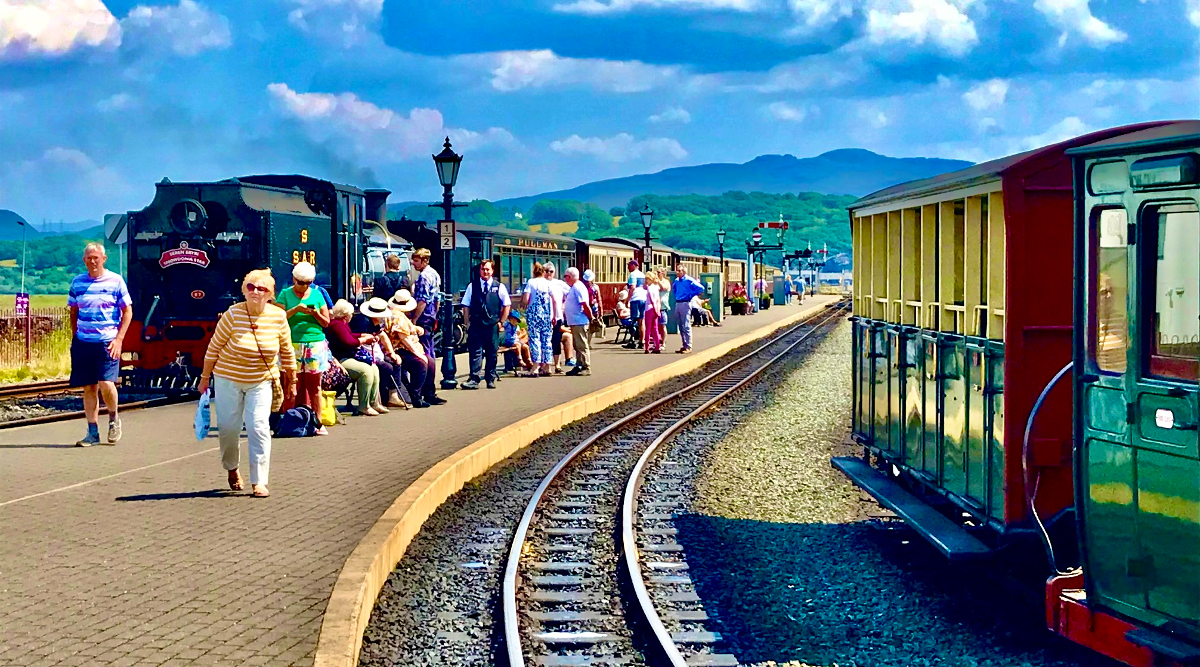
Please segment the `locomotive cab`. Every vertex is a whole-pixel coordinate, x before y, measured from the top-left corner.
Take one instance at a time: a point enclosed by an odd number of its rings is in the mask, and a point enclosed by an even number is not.
[[[1200,660],[1200,407],[1196,399],[1200,372],[1200,120],[1139,131],[1068,151],[1073,158],[1076,200],[1076,274],[1074,363],[1076,504],[1084,575],[1050,582],[1059,610],[1058,631],[1136,666]],[[1073,610],[1078,618],[1111,615],[1112,633],[1090,636],[1070,621]],[[1071,588],[1077,609],[1067,608]]]

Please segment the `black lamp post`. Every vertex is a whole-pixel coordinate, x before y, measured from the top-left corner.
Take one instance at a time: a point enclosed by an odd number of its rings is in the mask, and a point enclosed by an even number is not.
[[[647,203],[639,213],[644,229],[643,269],[649,270],[652,262],[651,229],[654,212]]]
[[[719,247],[719,259],[721,271],[721,277],[720,281],[722,292],[722,303],[724,303],[724,295],[727,291],[726,284],[726,273],[724,259],[724,244],[726,235],[726,231],[721,227],[716,233]]]
[[[442,317],[442,333],[441,388],[447,389],[457,388],[455,350],[455,335],[453,329],[453,291],[451,283],[451,250],[443,249],[443,287],[447,303],[443,304]],[[454,204],[452,188],[456,184],[462,156],[453,152],[448,136],[444,144],[444,150],[433,157],[440,182],[444,189],[442,204],[433,204],[443,209],[445,222],[453,222],[452,209],[466,204]]]

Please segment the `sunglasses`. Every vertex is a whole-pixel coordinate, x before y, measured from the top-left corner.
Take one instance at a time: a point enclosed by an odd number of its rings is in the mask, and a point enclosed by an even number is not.
[[[306,281],[297,279],[293,279],[294,283],[298,285],[309,285],[313,282],[311,281]]]
[[[253,284],[246,284],[247,291],[252,292],[257,292],[268,293],[272,290],[264,286],[261,286]]]

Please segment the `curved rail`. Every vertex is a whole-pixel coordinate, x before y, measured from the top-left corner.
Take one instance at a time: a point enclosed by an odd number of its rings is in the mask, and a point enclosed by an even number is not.
[[[533,519],[549,488],[563,471],[598,441],[619,431],[632,422],[673,402],[712,382],[732,369],[801,328],[813,325],[813,331],[841,314],[843,307],[838,303],[835,313],[814,326],[813,321],[819,318],[820,314],[807,319],[762,345],[717,369],[693,383],[653,402],[611,423],[582,441],[558,462],[544,477],[528,503],[514,534],[507,560],[502,586],[502,635],[509,667],[522,667],[526,664],[520,636],[520,620],[517,607],[517,584],[521,557],[526,548],[527,539]],[[667,637],[664,652],[684,665],[682,657],[651,607],[651,624],[658,621],[654,633],[657,638]],[[700,412],[694,411],[668,430],[672,433]],[[806,338],[808,334],[788,347],[784,353],[774,356],[767,365],[771,364]],[[729,394],[731,390],[724,390],[714,399],[705,403],[704,409]],[[643,582],[641,597],[648,598]],[[750,377],[758,376],[762,369],[758,369]],[[663,441],[666,436],[660,436],[655,442]],[[743,380],[734,387],[745,386]],[[634,578],[635,588],[641,580]]]

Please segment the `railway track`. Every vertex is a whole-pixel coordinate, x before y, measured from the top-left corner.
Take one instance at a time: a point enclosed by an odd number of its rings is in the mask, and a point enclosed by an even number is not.
[[[706,411],[753,381],[757,376],[844,313],[844,303],[802,323],[690,385],[609,424],[581,442],[546,474],[526,507],[509,549],[502,585],[500,636],[509,667],[539,666],[656,664],[676,667],[737,665],[735,657],[719,652],[721,637],[704,626],[708,618],[692,585],[682,546],[675,542],[672,509],[678,509],[681,493],[672,485],[671,461],[660,462],[653,480],[644,483],[645,472],[658,447]]]
[[[0,400],[16,400],[44,398],[60,398],[65,394],[75,393],[69,386],[69,380],[53,380],[4,386],[0,386]],[[28,417],[0,420],[0,430],[61,421],[66,421],[83,418],[85,413],[81,410],[61,410],[55,412]],[[194,399],[196,393],[185,392],[172,392],[167,395],[120,402],[121,411],[127,411],[172,404]],[[129,391],[143,394],[147,392],[122,387],[122,391]]]
[[[65,392],[69,390],[69,382],[65,380],[53,380],[49,381],[35,382],[0,386],[0,400],[7,399],[33,398],[49,394],[56,394]]]

